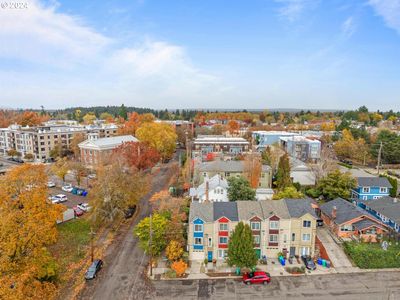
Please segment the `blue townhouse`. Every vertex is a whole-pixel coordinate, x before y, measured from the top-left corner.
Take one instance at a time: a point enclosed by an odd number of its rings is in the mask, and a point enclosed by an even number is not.
[[[372,201],[366,200],[355,200],[357,205],[371,214],[381,221],[393,230],[398,233],[400,233],[400,201],[399,199],[386,196]]]
[[[364,200],[369,200],[378,199],[382,197],[389,196],[392,186],[389,181],[386,177],[357,177],[357,184],[356,188],[352,189],[351,198],[355,199]]]

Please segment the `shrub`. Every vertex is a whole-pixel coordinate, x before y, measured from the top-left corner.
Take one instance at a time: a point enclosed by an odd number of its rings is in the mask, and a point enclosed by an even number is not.
[[[177,276],[180,277],[184,274],[187,268],[187,264],[184,261],[180,260],[178,261],[174,261],[176,262],[172,263],[171,268],[175,271]]]

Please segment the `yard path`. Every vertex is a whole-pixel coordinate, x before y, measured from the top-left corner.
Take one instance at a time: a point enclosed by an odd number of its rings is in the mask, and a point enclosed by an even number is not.
[[[357,267],[353,267],[351,262],[344,252],[343,248],[335,242],[328,231],[328,228],[324,227],[317,228],[317,236],[323,244],[334,267],[338,273],[347,273],[360,271]]]

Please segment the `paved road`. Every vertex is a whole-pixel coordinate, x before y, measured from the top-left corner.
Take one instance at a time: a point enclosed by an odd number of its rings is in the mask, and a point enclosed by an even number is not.
[[[150,207],[148,201],[153,194],[165,188],[171,175],[171,166],[175,163],[173,161],[162,166],[159,172],[154,176],[151,190],[141,201],[139,215],[135,218],[134,222],[123,231],[119,235],[107,251],[104,268],[99,274],[95,281],[89,282],[81,294],[78,299],[114,300],[121,299],[143,299],[146,295],[151,293],[151,285],[142,274],[148,262],[148,258],[138,246],[138,241],[132,234],[134,226],[142,219],[150,214]]]
[[[155,290],[144,297],[136,299],[155,299],[159,300],[170,299],[216,299],[220,300],[245,299],[320,299],[328,300],[332,299],[345,300],[372,300],[379,299],[393,300],[400,299],[400,272],[381,272],[379,273],[371,272],[369,273],[319,275],[293,277],[277,277],[273,278],[270,284],[266,286],[260,285],[246,286],[242,282],[231,279],[209,280],[171,281],[160,281],[154,282]]]

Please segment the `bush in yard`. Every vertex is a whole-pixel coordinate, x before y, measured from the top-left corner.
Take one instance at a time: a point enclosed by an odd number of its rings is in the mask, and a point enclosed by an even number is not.
[[[171,268],[175,271],[177,276],[180,277],[184,274],[186,270],[188,265],[182,260],[178,260],[180,261],[174,261],[176,262],[172,263]]]
[[[180,243],[174,240],[172,240],[168,245],[166,249],[166,255],[169,261],[171,262],[176,261],[182,257],[184,251]]]
[[[393,244],[389,246],[387,251],[382,249],[379,243],[366,243],[344,242],[344,250],[351,258],[357,266],[363,269],[390,268],[400,268],[400,256],[398,255],[400,252],[400,246]]]

